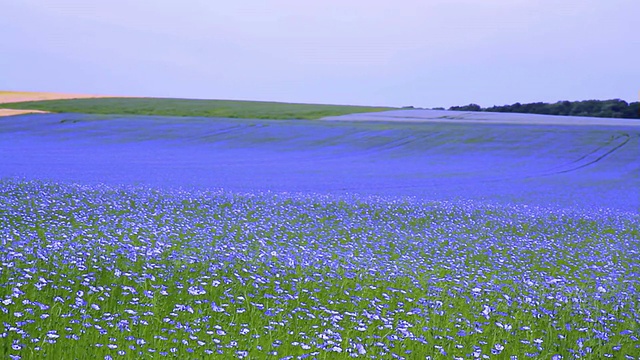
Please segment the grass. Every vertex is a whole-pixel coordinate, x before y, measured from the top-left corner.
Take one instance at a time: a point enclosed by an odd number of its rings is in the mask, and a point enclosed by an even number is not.
[[[272,359],[424,358],[539,358],[543,359],[602,358],[635,358],[640,355],[638,255],[640,229],[638,215],[585,209],[585,213],[529,207],[493,206],[465,202],[425,203],[411,200],[252,193],[203,192],[119,187],[62,185],[53,183],[5,181],[0,182],[0,263],[0,357],[18,359],[64,358],[127,359],[175,357],[183,359],[220,358]]]
[[[301,104],[270,102],[218,100],[175,99],[169,98],[98,98],[94,99],[79,99],[57,100],[25,102],[0,104],[0,108],[39,110],[60,113],[113,114],[124,115],[188,116],[205,117],[251,118],[258,119],[318,119],[323,117],[365,112],[373,112],[389,110],[393,108],[335,105]]]

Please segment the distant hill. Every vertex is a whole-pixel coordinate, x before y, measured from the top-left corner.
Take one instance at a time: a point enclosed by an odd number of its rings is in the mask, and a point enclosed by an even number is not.
[[[106,98],[61,99],[54,100],[0,103],[0,110],[7,109],[35,110],[58,113],[114,114],[127,115],[174,116],[209,117],[276,119],[318,119],[324,117],[366,112],[373,112],[394,110],[388,107],[377,107],[338,105],[306,104],[252,101],[218,100],[160,98],[146,98],[110,97]]]
[[[563,101],[553,103],[547,103],[541,102],[522,104],[519,102],[511,105],[495,106],[487,108],[483,108],[476,104],[471,104],[463,106],[452,106],[448,110],[465,111],[508,112],[515,113],[525,113],[555,115],[596,117],[613,118],[640,118],[640,102],[635,102],[627,103],[626,101],[618,99],[610,100]]]

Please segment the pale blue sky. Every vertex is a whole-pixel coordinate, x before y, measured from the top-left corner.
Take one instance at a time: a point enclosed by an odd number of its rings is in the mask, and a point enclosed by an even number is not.
[[[339,0],[306,1],[294,0],[242,0],[226,1],[204,0],[0,0],[0,89],[126,95],[287,101],[296,102],[435,107],[477,103],[484,106],[521,102],[618,98],[638,102],[640,87],[640,0],[427,0],[419,1]]]

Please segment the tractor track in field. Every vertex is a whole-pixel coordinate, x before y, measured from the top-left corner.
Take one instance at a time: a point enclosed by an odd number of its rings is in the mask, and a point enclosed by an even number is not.
[[[367,160],[375,160],[379,156],[393,152],[414,143],[431,138],[438,133],[435,133],[424,136],[408,135],[396,140],[368,147],[362,147],[362,150],[357,152],[325,153],[316,153],[306,154],[302,153],[296,155],[289,149],[283,151],[282,154],[289,154],[286,158],[270,159],[271,158],[262,159],[258,158],[243,160],[235,160],[226,165],[235,166],[244,166],[258,163],[262,164],[277,163],[281,164],[288,163],[294,164],[301,161],[308,162],[326,163],[327,162],[364,159]],[[366,140],[368,137],[369,131],[361,135]],[[356,146],[362,146],[357,143]]]
[[[577,163],[594,154],[606,148],[613,142],[621,137],[625,136],[626,134],[625,135],[613,136],[604,144],[589,152],[583,155],[577,159],[565,164],[562,164],[549,169],[547,170],[550,171],[554,171],[567,166]]]
[[[235,126],[224,127],[224,128],[208,131],[198,136],[193,139],[199,142],[208,142],[214,140],[219,140],[220,136],[225,135],[242,130],[244,130],[248,127],[245,125],[233,125]]]
[[[571,162],[551,169],[539,175],[530,176],[528,177],[545,176],[549,176],[572,172],[594,165],[617,151],[626,145],[631,140],[631,136],[625,133],[613,138],[603,145],[590,152]]]
[[[516,176],[493,177],[478,179],[459,179],[451,181],[447,181],[446,184],[437,181],[430,184],[421,183],[417,184],[394,185],[388,186],[369,186],[368,188],[372,190],[393,189],[407,189],[431,186],[439,187],[452,185],[461,186],[468,185],[472,186],[481,183],[491,183],[538,178],[574,172],[594,165],[626,146],[634,136],[625,133],[617,136],[613,137],[604,144],[572,161],[552,168],[546,171],[535,174]],[[354,191],[359,189],[353,188],[346,187],[339,190]],[[640,138],[640,134],[635,135]]]

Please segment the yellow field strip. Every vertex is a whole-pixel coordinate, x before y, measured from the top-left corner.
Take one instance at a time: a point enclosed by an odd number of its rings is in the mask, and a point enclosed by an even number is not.
[[[53,92],[36,92],[14,91],[0,91],[0,104],[5,103],[10,103],[32,101],[54,100],[67,99],[95,98],[112,97],[112,96],[81,94],[55,93]],[[32,113],[47,113],[47,111],[19,109],[0,109],[0,117]]]

